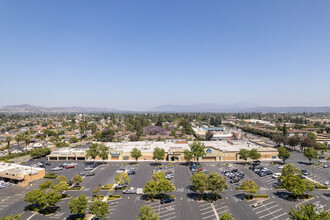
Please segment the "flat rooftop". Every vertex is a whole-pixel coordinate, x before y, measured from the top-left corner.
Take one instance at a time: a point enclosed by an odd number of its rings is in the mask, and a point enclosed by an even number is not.
[[[192,141],[184,143],[161,142],[143,141],[136,142],[110,142],[105,144],[112,150],[121,150],[125,152],[129,152],[135,147],[143,152],[151,152],[157,147],[162,148],[166,151],[168,151],[172,148],[173,149],[190,149],[190,145]],[[200,141],[207,147],[213,147],[220,150],[225,151],[238,151],[241,149],[246,149],[251,150],[252,148],[256,148],[260,151],[277,151],[272,148],[266,148],[253,143],[249,141],[239,140],[234,140],[229,142],[225,141]]]
[[[19,165],[20,164],[8,163],[0,162],[0,172],[9,176],[17,176],[31,174],[32,171],[32,174],[36,174],[40,171],[44,170],[44,168],[32,167],[32,169],[31,170],[31,166]]]

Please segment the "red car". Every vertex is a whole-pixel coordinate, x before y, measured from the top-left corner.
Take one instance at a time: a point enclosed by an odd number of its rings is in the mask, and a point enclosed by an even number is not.
[[[75,168],[75,166],[74,165],[70,165],[65,167],[66,169]]]
[[[203,172],[204,169],[200,169],[196,172]]]

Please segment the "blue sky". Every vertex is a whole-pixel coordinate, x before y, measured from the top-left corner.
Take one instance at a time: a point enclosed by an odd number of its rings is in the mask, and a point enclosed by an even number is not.
[[[148,0],[124,0],[88,1],[82,0],[30,1],[0,0],[0,106],[24,103],[43,106],[82,106],[111,107],[119,109],[142,110],[165,104],[193,104],[206,103],[229,104],[242,102],[274,106],[330,106],[330,1],[326,0],[239,0]]]

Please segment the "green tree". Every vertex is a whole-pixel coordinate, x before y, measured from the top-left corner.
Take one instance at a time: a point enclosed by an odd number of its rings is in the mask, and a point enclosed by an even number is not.
[[[153,159],[157,159],[159,161],[164,159],[165,154],[165,150],[161,148],[157,147],[156,147],[153,152]]]
[[[103,161],[107,159],[108,159],[109,155],[109,148],[103,144],[101,144],[98,148],[98,155],[101,159],[102,158]]]
[[[192,153],[194,157],[198,162],[199,160],[199,158],[204,156],[206,155],[205,150],[205,145],[202,143],[198,141],[195,141],[188,146],[190,146],[190,150]]]
[[[69,189],[67,182],[62,181],[62,182],[59,183],[52,188],[56,191],[54,192],[59,192],[62,196],[63,191],[65,191]]]
[[[76,214],[82,217],[83,217],[86,211],[88,201],[87,200],[85,194],[80,194],[78,198],[75,198],[70,201],[69,204],[68,203],[71,213],[72,213]]]
[[[119,172],[115,178],[115,183],[118,184],[124,184],[126,182],[128,183],[129,182],[129,178],[127,173],[125,172],[121,172],[120,174]]]
[[[139,211],[139,215],[137,216],[137,220],[158,220],[159,218],[159,217],[150,206],[145,206],[141,207]]]
[[[294,197],[301,197],[305,192],[312,191],[314,188],[313,184],[309,181],[304,180],[299,177],[300,176],[289,174],[291,175],[284,176],[282,177],[281,175],[281,180],[284,187],[285,188],[290,192],[292,192]]]
[[[304,205],[300,205],[296,211],[293,207],[291,207],[291,211],[289,213],[289,219],[292,220],[326,220],[330,219],[330,212],[329,212],[322,210],[318,210],[315,204],[310,204],[308,203]]]
[[[210,131],[207,131],[205,135],[205,140],[208,141],[212,139],[213,135],[214,134]]]
[[[49,180],[46,181],[39,185],[39,188],[42,190],[47,190],[53,188],[55,185],[53,181]]]
[[[308,137],[305,137],[301,139],[300,143],[301,151],[303,152],[306,147],[309,147],[314,148],[316,144],[316,142],[315,141]]]
[[[6,139],[7,145],[8,143],[8,147],[10,150],[10,142],[14,139],[10,136],[7,136]]]
[[[307,137],[314,141],[316,141],[317,137],[317,135],[311,132],[307,134]]]
[[[160,171],[156,171],[158,172],[154,172],[152,176],[152,179],[156,181],[163,179],[165,179],[166,176],[164,172]]]
[[[281,144],[282,143],[284,142],[284,137],[283,136],[278,134],[273,134],[271,138],[274,143],[275,143],[278,148]]]
[[[244,181],[238,188],[239,190],[243,190],[249,193],[256,193],[259,188],[257,184],[254,181],[250,180],[246,180],[248,181]]]
[[[138,159],[138,158],[142,156],[142,154],[140,150],[136,148],[133,148],[131,152],[130,151],[131,157],[135,158],[136,162]]]
[[[68,181],[67,177],[63,176],[65,175],[59,175],[61,176],[57,176],[55,180],[55,184],[59,184],[61,182],[67,182]]]
[[[246,161],[247,161],[250,156],[250,151],[246,149],[240,149],[239,154],[242,159]]]
[[[193,174],[190,178],[191,181],[195,191],[198,191],[203,194],[208,188],[208,176],[203,172],[200,172]]]
[[[78,173],[77,175],[76,175],[73,177],[72,182],[73,184],[77,184],[81,183],[83,179],[82,178]]]
[[[301,170],[297,168],[291,164],[285,164],[282,170],[281,171],[281,176],[295,175],[302,176]]]
[[[42,200],[43,199],[45,194],[44,193],[42,190],[38,189],[34,190],[32,190],[28,192],[25,194],[25,198],[24,201],[29,203],[33,205],[39,204]]]
[[[96,186],[95,188],[94,186],[93,193],[94,194],[96,194],[98,198],[100,191],[101,187],[100,186]]]
[[[44,205],[49,206],[51,207],[56,205],[56,203],[60,201],[62,197],[60,194],[54,191],[51,191],[45,195],[45,200],[42,200],[46,202],[45,203]]]
[[[286,123],[284,123],[283,130],[282,131],[283,133],[282,134],[284,138],[286,138],[288,134],[287,127],[286,128]]]
[[[109,208],[106,202],[100,201],[101,200],[96,200],[90,205],[89,209],[91,214],[95,215],[97,218],[104,219],[106,218],[106,214],[109,214]]]
[[[213,194],[215,194],[217,195],[220,191],[221,193],[225,190],[223,189],[228,189],[228,185],[226,183],[226,179],[218,174],[214,172],[213,172],[209,174],[208,179],[208,190],[211,190]]]
[[[165,179],[161,179],[157,181],[157,187],[158,191],[163,193],[165,194],[169,192],[173,192],[175,189],[174,185],[173,185],[172,181],[168,180],[164,178]]]
[[[230,213],[225,213],[221,215],[219,219],[220,220],[232,220],[233,219]]]
[[[250,154],[250,158],[253,160],[258,160],[261,156],[261,154],[256,150],[258,149],[255,148],[251,149]]]
[[[310,147],[306,147],[308,148],[304,151],[304,156],[308,158],[309,159],[309,163],[311,163],[311,159],[313,158],[317,158],[318,154],[317,156],[317,151],[314,149]]]
[[[191,162],[190,161],[193,157],[193,153],[187,149],[185,149],[184,152],[184,158],[187,162]]]
[[[86,150],[86,158],[90,158],[90,157],[95,161],[96,158],[99,154],[98,144],[94,143],[96,144],[90,144],[89,149]]]
[[[157,182],[154,180],[150,180],[152,181],[147,181],[147,182],[144,188],[143,187],[143,192],[147,194],[150,198],[154,198],[154,196],[156,196],[159,192],[159,190],[157,186]]]
[[[324,152],[327,151],[327,147],[326,144],[322,143],[318,143],[316,148],[319,152],[320,150],[323,157],[324,156]]]
[[[297,135],[293,135],[295,136],[292,136],[287,139],[287,143],[292,149],[292,150],[297,146],[300,144],[301,138]]]
[[[21,214],[14,215],[12,214],[9,216],[5,217],[1,217],[0,220],[21,220],[22,218],[21,219]]]
[[[278,149],[279,157],[282,158],[283,162],[285,163],[285,162],[290,156],[290,154],[285,147],[279,147]]]

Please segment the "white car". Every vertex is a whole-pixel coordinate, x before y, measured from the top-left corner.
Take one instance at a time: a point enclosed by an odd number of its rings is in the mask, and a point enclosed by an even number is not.
[[[57,167],[59,166],[56,167],[51,169],[52,171],[56,171],[63,170],[63,168],[61,167]]]
[[[89,170],[93,170],[95,168],[93,168],[89,166],[90,167],[85,167],[84,170],[88,171]]]
[[[272,178],[276,178],[275,179],[280,177],[281,175],[281,173],[274,173],[272,176]]]
[[[326,164],[322,166],[324,167],[322,168],[326,168],[330,167]]]
[[[115,172],[117,173],[125,172],[125,169],[120,169]]]
[[[328,162],[324,159],[320,159],[319,162],[323,163],[326,162]]]
[[[278,169],[283,169],[284,167],[282,164],[281,166],[277,166]]]

